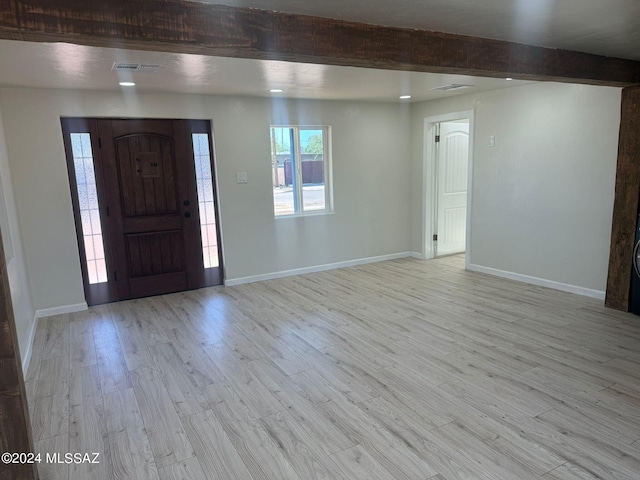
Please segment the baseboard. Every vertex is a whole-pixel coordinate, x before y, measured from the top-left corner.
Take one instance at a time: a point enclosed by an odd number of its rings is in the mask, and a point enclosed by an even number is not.
[[[87,310],[88,306],[85,302],[77,304],[67,305],[36,310],[32,324],[29,332],[27,345],[28,344],[26,351],[22,355],[22,364],[23,374],[26,376],[30,362],[33,348],[38,321],[41,318],[57,315]]]
[[[81,303],[41,309],[37,309],[35,314],[36,318],[42,318],[51,316],[64,314],[77,312],[87,310],[88,306],[86,302]]]
[[[531,276],[516,273],[478,265],[471,264],[467,268],[468,270],[500,277],[512,280],[562,291],[576,294],[601,300],[605,300],[605,292],[601,291],[564,283],[549,280]]]
[[[37,326],[38,318],[35,314],[29,331],[26,350],[22,353],[22,357],[21,361],[22,365],[23,375],[26,379],[26,376],[31,359]]]
[[[428,258],[426,256],[424,253],[418,252],[410,252],[410,256],[413,258],[424,260]]]
[[[252,276],[228,279],[224,282],[225,286],[231,286],[268,280],[329,270],[378,262],[403,258],[412,257],[413,255],[410,251],[401,253],[378,256],[346,261],[303,268],[275,272],[267,274]]]

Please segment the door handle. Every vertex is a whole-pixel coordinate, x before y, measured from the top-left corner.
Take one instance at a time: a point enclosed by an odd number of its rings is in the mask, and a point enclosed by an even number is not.
[[[190,218],[191,217],[191,213],[187,211],[187,212],[184,213],[184,215],[186,218]]]
[[[184,206],[188,207],[190,205],[190,201],[188,200],[184,200],[183,203]]]

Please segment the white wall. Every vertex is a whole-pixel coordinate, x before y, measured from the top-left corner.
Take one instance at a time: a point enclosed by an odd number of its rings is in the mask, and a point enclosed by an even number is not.
[[[608,257],[619,122],[620,90],[613,88],[543,83],[416,104],[383,104],[351,102],[290,101],[253,98],[177,95],[124,96],[119,93],[24,89],[0,89],[0,107],[3,111],[11,176],[1,171],[5,182],[12,177],[34,307],[40,309],[79,304],[84,301],[59,116],[203,118],[212,120],[220,189],[220,204],[228,280],[376,256],[423,250],[422,232],[423,118],[455,111],[475,110],[476,139],[474,153],[471,262],[476,265],[598,291],[605,289]],[[271,194],[268,125],[273,124],[332,125],[335,214],[298,218],[273,219]],[[248,171],[250,183],[238,186],[235,180],[236,171]],[[496,136],[496,147],[488,147],[488,135]]]
[[[10,88],[0,90],[0,107],[4,111],[8,151],[35,305],[39,309],[78,304],[84,301],[79,261],[60,123],[60,116],[199,118],[212,119],[218,177],[222,227],[227,279],[235,279],[370,257],[408,252],[410,245],[410,192],[408,188],[410,172],[410,114],[408,105],[346,102],[289,101],[253,98],[158,94],[154,95],[124,96],[120,93]],[[272,205],[269,126],[273,124],[332,125],[332,144],[335,213],[304,218],[274,218]],[[248,171],[249,184],[236,184],[236,171]]]
[[[2,113],[0,110],[0,227],[2,231],[3,243],[7,265],[7,272],[10,288],[20,352],[25,373],[28,361],[31,354],[31,346],[35,328],[34,310],[32,304],[30,289],[26,273],[26,269],[22,247],[22,239],[17,216],[13,190],[11,172],[8,159]]]
[[[449,99],[416,104],[412,111],[412,250],[422,252],[422,196],[429,193],[422,190],[423,162],[423,125],[425,117],[463,110],[475,110],[475,139],[473,155],[473,194],[471,237],[471,264],[564,284],[598,292],[605,291],[609,251],[620,115],[620,89],[615,88],[548,83],[539,83],[497,91],[460,96]],[[495,136],[496,147],[489,147],[489,135]]]

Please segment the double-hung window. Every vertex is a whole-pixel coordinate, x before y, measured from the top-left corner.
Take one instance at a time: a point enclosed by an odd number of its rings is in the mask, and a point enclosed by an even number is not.
[[[274,208],[275,216],[286,216],[328,212],[332,210],[331,191],[330,130],[329,126],[272,126],[270,130],[271,136],[271,153]]]

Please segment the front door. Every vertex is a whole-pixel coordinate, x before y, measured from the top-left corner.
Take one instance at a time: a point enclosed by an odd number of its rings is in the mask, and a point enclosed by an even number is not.
[[[99,120],[98,127],[103,150],[103,166],[112,242],[115,255],[118,298],[124,299],[172,292],[202,287],[204,278],[194,163],[189,153],[185,120]]]
[[[92,156],[96,174],[96,188],[100,214],[101,234],[105,239],[105,282],[110,285],[111,298],[92,301],[90,291],[87,297],[89,304],[112,300],[121,300],[198,288],[203,286],[221,283],[214,201],[212,197],[213,179],[211,173],[205,178],[196,177],[196,161],[200,177],[204,169],[201,164],[209,163],[211,150],[208,140],[208,122],[183,120],[125,119],[83,119],[90,127],[91,143],[98,147]],[[92,244],[88,250],[86,236],[80,247],[82,257],[90,264],[89,254],[96,250]],[[86,226],[80,214],[80,230]],[[207,214],[201,222],[200,209]],[[77,199],[83,195],[79,184]],[[207,237],[203,250],[203,234]],[[87,288],[88,276],[84,275]],[[217,237],[209,242],[208,237]]]

